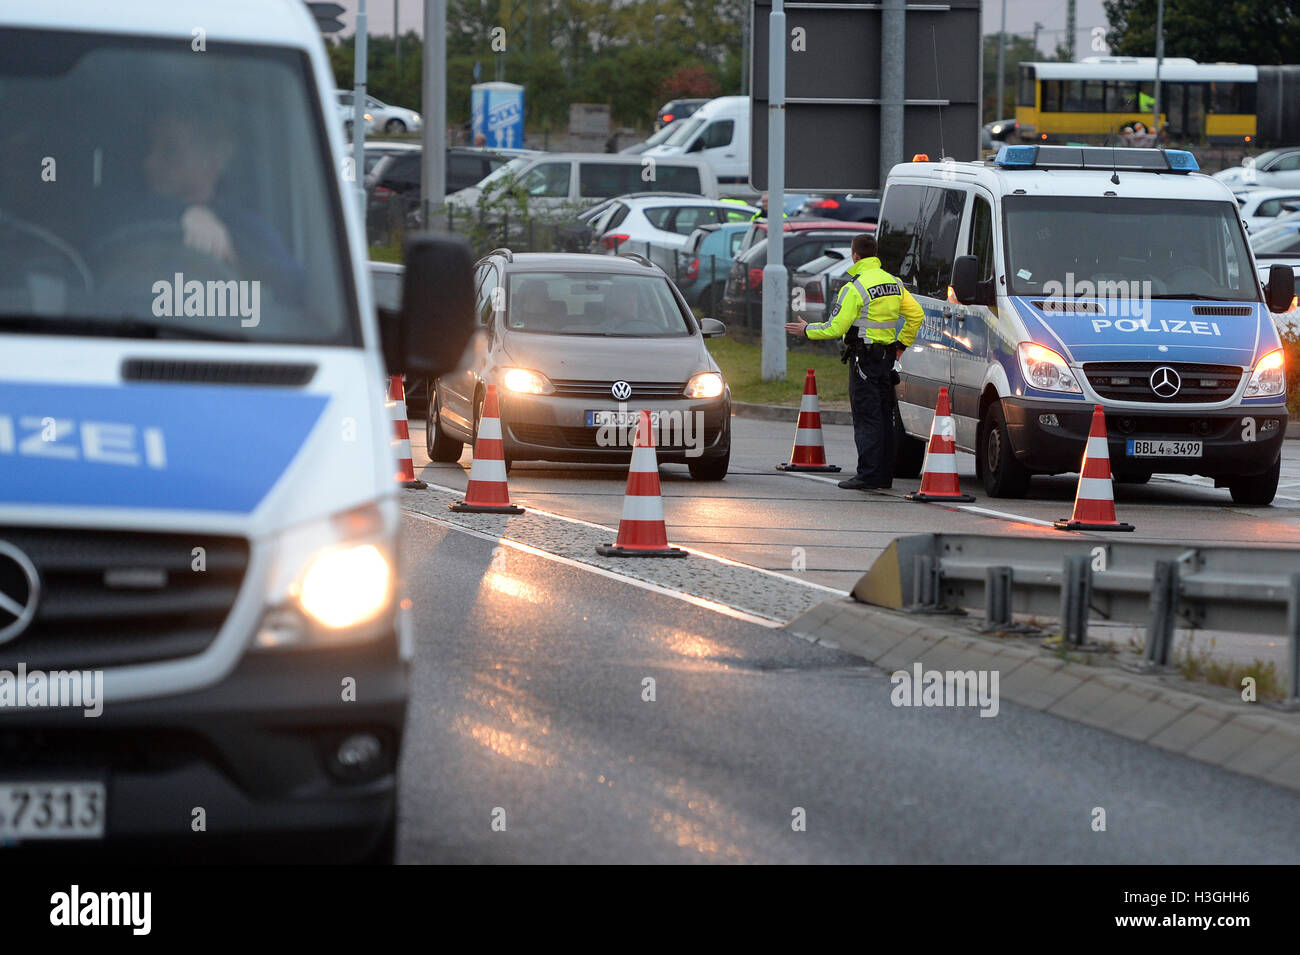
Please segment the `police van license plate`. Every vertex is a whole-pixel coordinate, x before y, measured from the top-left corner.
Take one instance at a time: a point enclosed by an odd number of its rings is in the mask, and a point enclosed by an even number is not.
[[[618,428],[629,428],[637,426],[639,411],[613,411],[587,410],[586,415],[586,423],[588,427],[603,427],[610,426]],[[651,428],[658,428],[659,412],[650,412]]]
[[[1127,439],[1127,455],[1133,457],[1189,457],[1198,458],[1202,456],[1203,450],[1202,441],[1188,441],[1141,439]]]
[[[0,785],[0,841],[8,839],[45,839],[104,838],[105,801],[105,784],[79,782],[21,782]]]

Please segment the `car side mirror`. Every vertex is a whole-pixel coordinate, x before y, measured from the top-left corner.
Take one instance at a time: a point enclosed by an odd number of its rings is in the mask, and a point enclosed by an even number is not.
[[[976,304],[978,296],[978,284],[979,262],[975,255],[963,255],[956,258],[953,265],[950,284],[957,300],[960,304],[967,305]]]
[[[726,327],[724,323],[716,319],[706,317],[699,320],[700,327],[703,337],[708,338],[723,337],[726,333]]]
[[[1275,313],[1283,313],[1289,310],[1296,295],[1294,271],[1290,265],[1281,263],[1273,263],[1270,268],[1268,285],[1266,291],[1266,299],[1269,310]]]
[[[404,247],[405,267],[400,310],[396,313],[380,309],[380,329],[385,361],[390,372],[435,378],[456,368],[477,326],[473,287],[473,258],[468,242],[458,237],[425,233],[408,234]]]

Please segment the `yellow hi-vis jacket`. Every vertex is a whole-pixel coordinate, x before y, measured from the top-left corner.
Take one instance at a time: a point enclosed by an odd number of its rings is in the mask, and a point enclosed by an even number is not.
[[[807,325],[806,336],[810,339],[841,339],[852,326],[856,326],[862,339],[867,342],[893,343],[898,341],[909,348],[914,342],[924,318],[923,309],[897,278],[882,269],[879,257],[862,258],[849,268],[850,283],[844,286],[827,322]]]

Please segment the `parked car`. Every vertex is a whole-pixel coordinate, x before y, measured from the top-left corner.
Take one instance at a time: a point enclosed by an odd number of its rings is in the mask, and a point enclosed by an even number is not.
[[[418,210],[421,196],[422,168],[422,147],[396,151],[380,158],[365,180],[367,195],[367,229],[373,241],[380,241],[400,223],[405,223],[413,210]],[[449,147],[446,151],[445,193],[449,194],[480,182],[495,170],[510,162],[511,158],[493,150],[470,147]]]
[[[1300,207],[1300,187],[1290,189],[1266,188],[1250,189],[1236,192],[1236,196],[1242,218],[1252,233],[1277,222],[1278,218],[1296,212]]]
[[[573,252],[585,252],[592,251],[592,241],[595,227],[619,200],[656,196],[661,197],[700,198],[696,194],[681,192],[638,192],[606,199],[584,209],[577,213],[572,223],[561,225],[558,230],[559,246],[556,251]]]
[[[685,249],[688,237],[701,225],[732,222],[746,223],[757,210],[753,207],[705,199],[649,196],[616,201],[606,214],[593,226],[592,251],[612,255],[621,252],[633,252],[644,255],[676,278],[677,253]]]
[[[1300,251],[1296,246],[1300,241],[1300,215],[1290,215],[1275,222],[1248,236],[1252,252],[1257,260],[1272,255],[1287,254]]]
[[[1020,123],[1013,118],[1007,118],[984,124],[983,129],[987,131],[991,139],[997,142],[1010,143],[1015,143],[1019,142]]]
[[[712,316],[720,309],[727,279],[731,266],[749,226],[745,221],[702,225],[691,234],[680,259],[685,261],[685,269],[680,269],[677,284],[689,305],[700,307],[705,315]]]
[[[421,148],[420,143],[376,140],[370,140],[364,144],[364,186],[369,190],[371,183],[369,178],[381,159],[387,156],[393,156],[414,151],[418,153]]]
[[[823,322],[827,303],[832,300],[828,294],[830,282],[835,278],[845,274],[852,263],[849,245],[839,247],[827,249],[825,253],[795,270],[791,275],[790,286],[792,293],[797,288],[803,290],[803,308],[794,310],[794,314],[811,323]]]
[[[710,100],[706,98],[688,98],[673,100],[666,103],[656,112],[655,131],[691,115]]]
[[[354,114],[353,107],[337,104],[337,116],[343,126],[345,138],[350,141],[352,137]],[[375,132],[376,124],[372,114],[367,112],[363,114],[365,123],[364,136],[370,136]]]
[[[727,96],[710,100],[680,125],[678,129],[663,142],[646,151],[645,155],[657,157],[684,156],[697,156],[711,167],[720,186],[747,187],[750,173],[750,101],[748,96]]]
[[[633,446],[626,438],[640,408],[655,416],[658,462],[686,464],[693,479],[721,481],[729,467],[731,394],[703,340],[726,333],[723,324],[711,319],[697,321],[666,273],[639,256],[511,252],[502,248],[478,262],[475,275],[479,314],[486,331],[486,348],[457,371],[437,378],[426,417],[426,447],[431,461],[454,462],[478,433],[488,384],[497,385],[505,466],[524,460],[628,464]]]
[[[767,244],[766,223],[755,223],[762,235],[739,255],[733,263],[724,292],[721,317],[726,321],[753,330],[761,327],[762,272],[767,263]],[[824,220],[792,219],[785,221],[783,236],[784,263],[789,270],[795,270],[831,249],[845,246],[854,234],[875,230],[874,224]]]
[[[840,192],[810,194],[798,209],[797,214],[801,216],[857,222],[875,222],[879,215],[880,203],[879,197]]]
[[[422,118],[418,112],[406,108],[389,105],[368,94],[365,101],[365,111],[373,117],[375,127],[390,135],[398,135],[409,132],[419,132],[422,128]],[[336,100],[341,106],[351,109],[354,103],[354,90],[337,90],[335,94]]]
[[[1227,168],[1213,174],[1213,178],[1220,180],[1234,189],[1253,186],[1268,187],[1300,187],[1300,147],[1286,147],[1267,151],[1254,158],[1252,163]]]
[[[609,198],[641,191],[685,192],[713,199],[718,199],[718,184],[710,168],[699,159],[688,157],[661,157],[648,166],[645,156],[583,153],[544,153],[531,157],[520,157],[499,168],[477,185],[449,195],[447,201],[452,208],[468,211],[474,207],[485,190],[494,190],[510,176],[528,192],[531,209],[556,210],[569,206],[587,206]]]

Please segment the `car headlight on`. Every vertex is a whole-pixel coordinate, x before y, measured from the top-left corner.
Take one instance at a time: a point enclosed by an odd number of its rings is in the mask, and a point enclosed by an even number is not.
[[[1051,349],[1033,342],[1026,342],[1019,345],[1018,354],[1021,367],[1026,383],[1035,389],[1068,393],[1081,393],[1081,389],[1073,372],[1063,358]]]
[[[1281,396],[1285,390],[1285,372],[1284,353],[1280,348],[1266,354],[1257,363],[1245,390],[1244,397]]]
[[[698,399],[714,398],[722,395],[724,388],[724,382],[722,376],[715,372],[705,372],[693,376],[688,383],[684,393],[687,398]]]
[[[275,650],[330,647],[371,640],[393,631],[396,602],[395,542],[399,516],[396,501],[386,500],[284,530],[273,542],[264,616],[255,639],[256,650]]]
[[[547,377],[541,373],[526,369],[516,368],[506,369],[503,379],[504,387],[509,391],[521,394],[541,395],[550,393],[555,389]]]

